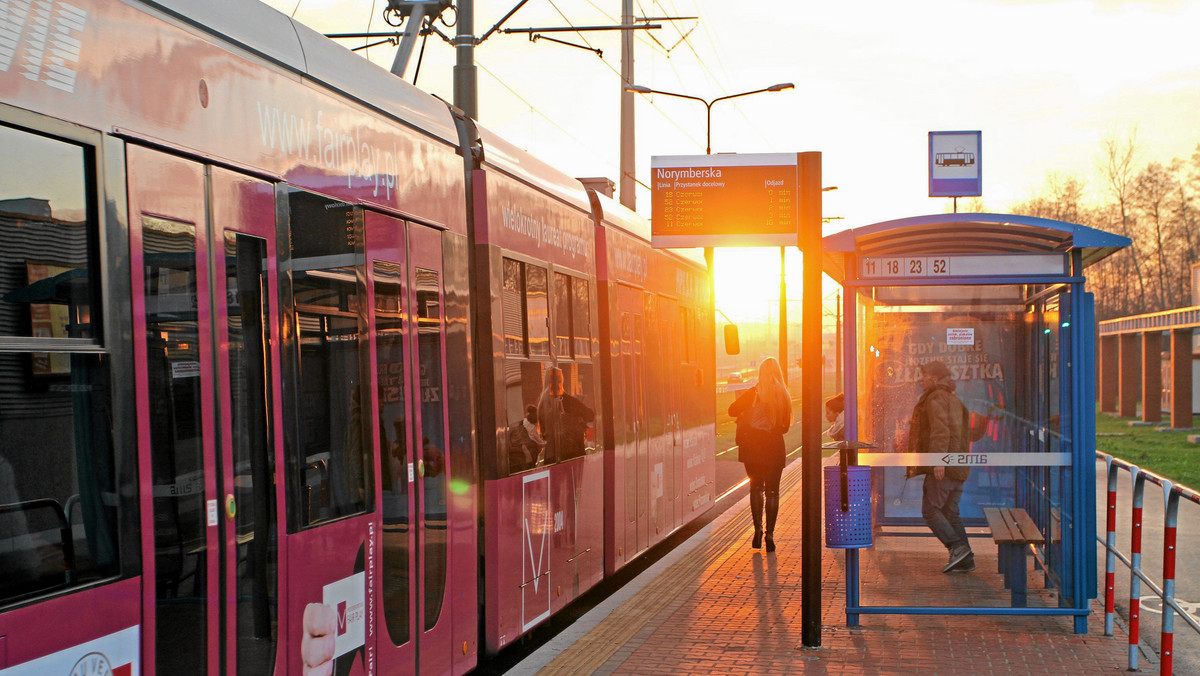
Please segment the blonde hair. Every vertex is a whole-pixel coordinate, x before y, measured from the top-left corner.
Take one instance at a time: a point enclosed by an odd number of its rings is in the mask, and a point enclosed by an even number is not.
[[[777,360],[773,357],[763,357],[759,370],[759,375],[757,383],[757,394],[767,406],[773,420],[785,428],[790,428],[793,423],[793,411],[791,398],[783,379],[783,373]]]

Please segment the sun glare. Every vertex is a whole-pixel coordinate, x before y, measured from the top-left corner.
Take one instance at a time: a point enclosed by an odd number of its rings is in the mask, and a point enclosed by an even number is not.
[[[716,308],[732,322],[740,324],[777,321],[779,310],[780,253],[778,248],[730,248],[716,248],[714,257],[715,291]],[[801,310],[800,303],[803,297],[803,258],[798,250],[790,248],[786,256],[786,293],[788,300],[789,324],[799,324]],[[836,297],[839,286],[825,275],[822,286],[822,298]],[[830,300],[829,315],[836,311]]]
[[[735,323],[776,322],[779,314],[780,252],[779,248],[717,248],[714,255],[715,293],[716,307]],[[786,292],[789,303],[789,314],[796,313],[795,318],[789,318],[789,323],[799,322],[803,267],[802,256],[798,250],[789,248],[786,255]]]

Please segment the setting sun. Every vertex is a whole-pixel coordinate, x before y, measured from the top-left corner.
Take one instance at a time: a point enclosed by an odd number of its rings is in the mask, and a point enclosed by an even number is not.
[[[734,323],[763,322],[776,319],[778,315],[779,297],[780,256],[778,248],[717,248],[714,255],[715,295],[715,306]],[[800,253],[794,249],[787,253],[788,297],[794,299],[801,298],[801,276],[803,268]]]

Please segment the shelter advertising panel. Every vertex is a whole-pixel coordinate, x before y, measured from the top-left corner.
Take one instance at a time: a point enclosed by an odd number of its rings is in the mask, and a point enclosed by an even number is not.
[[[867,355],[873,364],[868,376],[875,382],[863,404],[869,404],[870,438],[880,439],[881,454],[864,454],[864,464],[878,465],[885,475],[882,516],[921,519],[921,478],[906,479],[906,467],[926,465],[967,466],[971,468],[960,506],[964,520],[982,521],[984,507],[1011,505],[1014,485],[1013,467],[1030,463],[1029,455],[1015,453],[1021,437],[1010,408],[1018,365],[1018,334],[1022,325],[1020,312],[958,312],[875,312],[869,336],[879,356]],[[937,360],[948,366],[957,396],[969,412],[976,431],[966,453],[957,453],[952,457],[925,458],[922,453],[911,453],[907,441],[913,410],[922,393],[921,366]]]
[[[731,246],[794,246],[798,244],[798,155],[793,153],[683,156],[660,156],[652,158],[652,246],[656,248]]]

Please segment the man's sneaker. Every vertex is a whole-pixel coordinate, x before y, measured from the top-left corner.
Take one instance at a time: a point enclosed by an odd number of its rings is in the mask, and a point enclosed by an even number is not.
[[[967,555],[967,557],[945,572],[954,573],[963,573],[973,571],[976,567],[973,555]]]
[[[968,557],[972,557],[973,553],[969,545],[964,544],[955,546],[951,549],[948,564],[942,568],[942,572],[947,573],[949,572]]]

